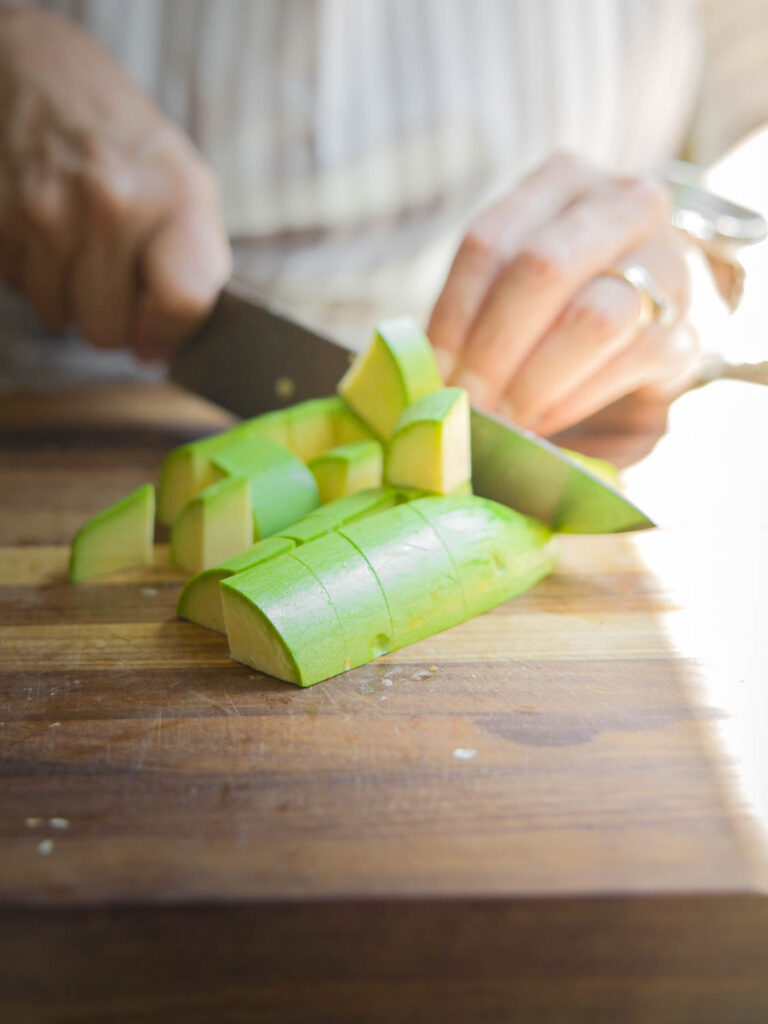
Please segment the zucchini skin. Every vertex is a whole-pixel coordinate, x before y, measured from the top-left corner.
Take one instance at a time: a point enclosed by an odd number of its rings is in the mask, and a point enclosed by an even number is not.
[[[550,531],[537,521],[491,501],[473,496],[421,497],[340,527],[325,537],[279,556],[271,562],[222,581],[225,623],[231,634],[227,608],[236,609],[238,636],[230,645],[233,657],[303,688],[458,624],[529,589],[552,569],[557,559]],[[255,637],[270,636],[250,649],[242,628],[251,607]],[[355,585],[344,586],[351,550],[355,550]],[[315,624],[321,620],[328,625],[321,644]],[[279,646],[279,658],[263,655],[270,644]],[[280,674],[282,665],[291,665],[291,671]],[[357,632],[354,625],[357,614],[361,617]],[[289,559],[294,568],[279,565]],[[307,571],[297,573],[297,562]]]

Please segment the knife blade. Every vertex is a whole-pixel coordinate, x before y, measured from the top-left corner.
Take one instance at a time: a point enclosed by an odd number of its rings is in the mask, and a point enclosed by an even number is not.
[[[241,416],[251,416],[311,398],[332,394],[355,354],[343,346],[265,307],[245,287],[232,283],[222,292],[209,318],[181,350],[170,367],[170,379]],[[540,519],[562,533],[603,533],[645,529],[655,525],[641,510],[554,445],[532,433],[509,424],[494,415],[472,409],[473,490],[477,493]]]

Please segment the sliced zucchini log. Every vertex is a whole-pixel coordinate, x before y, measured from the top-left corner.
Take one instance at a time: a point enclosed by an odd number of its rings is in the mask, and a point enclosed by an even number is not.
[[[200,572],[187,582],[181,593],[177,607],[177,616],[221,633],[225,631],[220,590],[220,582],[224,579],[251,568],[288,551],[294,547],[295,541],[282,537],[270,537],[259,541],[251,547],[218,566]]]
[[[501,505],[476,497],[423,497],[353,523],[223,581],[221,585],[225,625],[233,658],[298,686],[307,686],[449,627],[524,591],[551,569],[555,557],[547,528]]]
[[[339,532],[332,532],[292,551],[291,557],[302,563],[320,583],[338,619],[340,634],[339,650],[343,660],[336,671],[343,671],[366,663],[392,649],[392,622],[387,602],[375,574],[367,560],[353,544]]]
[[[280,536],[291,538],[298,544],[303,544],[315,539],[346,523],[371,515],[392,507],[401,501],[400,492],[390,488],[371,488],[341,498],[320,506],[298,521],[280,530]]]
[[[306,566],[287,553],[221,583],[224,615],[231,654],[235,659],[283,680],[304,686],[345,670],[346,656],[339,618],[322,583]]]
[[[145,484],[112,506],[94,516],[76,534],[72,543],[70,556],[69,577],[72,582],[83,582],[106,573],[152,563],[155,504],[155,493],[152,484]]]
[[[448,552],[431,525],[415,512],[408,503],[375,517],[341,527],[339,532],[357,547],[370,564],[386,597],[392,616],[392,630],[398,647],[413,643],[463,620],[463,600],[458,575]]]
[[[178,603],[177,615],[219,632],[225,632],[219,584],[222,580],[260,564],[299,545],[311,541],[352,520],[392,507],[399,498],[398,493],[391,489],[379,488],[354,494],[317,508],[302,519],[281,530],[280,535],[264,539],[219,565],[198,573],[184,587]]]
[[[557,558],[557,553],[551,532],[543,523],[498,503],[477,497],[446,496],[438,502],[427,499],[415,499],[409,507],[431,525],[449,553],[460,581],[467,618],[483,613],[498,604],[526,591],[554,568]]]

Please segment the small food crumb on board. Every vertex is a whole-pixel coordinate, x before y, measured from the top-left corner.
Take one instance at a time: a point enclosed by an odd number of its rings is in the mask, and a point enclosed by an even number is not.
[[[429,672],[433,674],[437,673],[438,669],[439,668],[435,665],[430,665],[429,668]]]
[[[157,596],[158,592],[156,588],[148,586],[145,586],[140,589],[141,596],[148,597],[153,597]]]
[[[68,829],[70,824],[68,819],[61,817],[53,817],[48,820],[49,827],[60,830]]]
[[[453,752],[454,759],[464,761],[472,760],[477,754],[477,750],[470,748],[456,748]]]
[[[35,816],[25,817],[25,825],[29,828],[37,828],[43,824],[43,818]]]
[[[49,727],[52,728],[61,726],[61,722],[59,721],[54,721],[56,722],[49,723]]]
[[[46,856],[50,854],[53,850],[54,845],[52,840],[46,839],[40,842],[37,846],[37,850],[40,855]]]

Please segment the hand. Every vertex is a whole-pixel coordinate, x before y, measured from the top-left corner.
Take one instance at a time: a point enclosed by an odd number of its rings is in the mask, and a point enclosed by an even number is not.
[[[557,155],[521,183],[510,195],[478,216],[461,245],[429,323],[428,332],[448,382],[466,387],[475,406],[497,411],[515,423],[546,435],[559,431],[631,392],[650,395],[672,388],[692,370],[698,359],[697,340],[681,321],[690,302],[688,272],[682,242],[669,225],[666,195],[660,186],[647,181],[612,178],[574,157]],[[624,279],[605,273],[619,264],[638,264],[647,270],[678,315],[671,326],[645,322],[643,297]]]
[[[33,9],[0,8],[0,277],[24,294],[50,329],[75,328],[98,347],[130,346],[141,358],[166,358],[209,308],[230,272],[231,250],[223,229],[215,179],[187,139],[123,73],[113,59],[79,28],[58,16]]]

